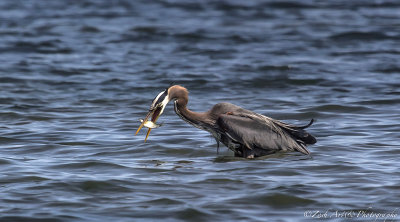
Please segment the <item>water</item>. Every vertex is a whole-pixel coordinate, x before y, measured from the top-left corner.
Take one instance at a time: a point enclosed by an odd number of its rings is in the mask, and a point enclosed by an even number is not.
[[[376,213],[395,213],[385,221],[400,220],[399,211],[400,99],[400,2],[392,0],[366,1],[172,1],[168,0],[148,1],[25,1],[1,0],[0,5],[0,212],[0,221],[130,221],[134,220],[167,221],[317,221],[312,215],[321,217],[323,221],[374,221]],[[304,125],[313,117],[317,121],[309,130],[319,142],[309,148],[312,154],[309,158],[298,153],[280,153],[254,160],[236,158],[224,146],[217,155],[215,142],[208,134],[187,124],[176,116],[171,103],[159,119],[165,125],[151,132],[148,142],[143,143],[145,132],[133,136],[154,97],[172,82],[187,87],[190,91],[189,107],[195,111],[205,111],[217,102],[230,102],[289,123]]]

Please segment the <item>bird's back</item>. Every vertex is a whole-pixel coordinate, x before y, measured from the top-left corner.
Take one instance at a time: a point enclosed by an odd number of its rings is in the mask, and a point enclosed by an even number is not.
[[[289,151],[298,151],[306,154],[310,153],[305,146],[308,144],[312,144],[316,143],[316,139],[304,129],[311,125],[312,121],[307,125],[302,127],[288,124],[282,122],[260,114],[251,111],[230,103],[218,103],[209,111],[216,119],[217,130],[226,137],[234,142],[241,144],[251,150],[261,149],[271,151],[276,151],[280,150]]]

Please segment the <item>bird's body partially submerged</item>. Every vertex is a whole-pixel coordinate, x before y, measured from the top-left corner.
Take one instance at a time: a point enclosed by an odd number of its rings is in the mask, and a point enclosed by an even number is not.
[[[234,152],[236,156],[251,158],[267,155],[279,151],[298,151],[304,154],[310,154],[306,147],[307,144],[312,144],[316,143],[316,139],[304,130],[306,128],[312,124],[312,120],[308,125],[301,127],[287,124],[260,114],[258,114],[229,103],[219,103],[215,105],[208,111],[201,113],[193,112],[187,109],[188,97],[188,91],[182,86],[175,85],[168,88],[163,95],[166,94],[166,99],[162,101],[153,101],[150,111],[145,120],[153,113],[152,120],[156,120],[161,114],[169,100],[174,100],[175,111],[182,119],[196,127],[207,131],[211,133],[218,143],[221,142]],[[138,132],[143,125],[142,123],[137,132]],[[155,100],[160,97],[161,92]]]

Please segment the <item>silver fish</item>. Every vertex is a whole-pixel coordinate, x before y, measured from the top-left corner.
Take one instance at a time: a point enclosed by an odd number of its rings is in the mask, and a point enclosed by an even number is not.
[[[146,121],[144,124],[145,127],[153,129],[153,128],[157,128],[161,126],[162,126],[162,122],[161,124],[157,124],[151,121]],[[139,120],[142,122],[145,120],[141,119]]]

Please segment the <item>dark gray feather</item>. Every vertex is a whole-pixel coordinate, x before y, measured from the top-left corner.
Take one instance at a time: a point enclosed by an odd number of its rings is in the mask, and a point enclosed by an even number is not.
[[[282,150],[286,151],[290,150],[293,151],[295,150],[305,154],[310,154],[305,145],[307,144],[302,139],[303,137],[307,137],[305,131],[300,128],[279,122],[267,117],[241,108],[241,109],[229,113],[229,115],[225,114],[220,115],[216,122],[222,132],[233,140],[244,145],[250,149],[259,148],[269,150]]]

